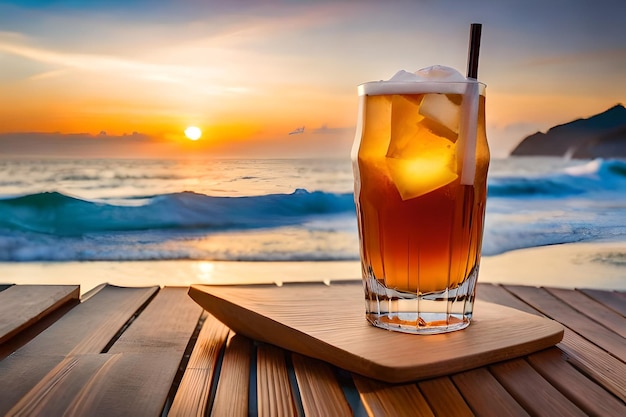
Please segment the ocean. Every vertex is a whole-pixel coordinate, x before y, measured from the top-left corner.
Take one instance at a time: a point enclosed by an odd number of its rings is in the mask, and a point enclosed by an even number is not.
[[[0,263],[83,261],[205,260],[210,261],[354,261],[359,257],[351,162],[347,159],[219,160],[0,159]],[[511,157],[491,160],[483,255],[489,257],[518,249],[573,242],[626,241],[626,160],[571,160],[537,157]],[[626,255],[622,252],[607,262],[626,266]]]

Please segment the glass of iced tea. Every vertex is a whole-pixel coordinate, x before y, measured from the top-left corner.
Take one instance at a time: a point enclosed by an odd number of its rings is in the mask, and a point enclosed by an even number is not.
[[[367,319],[375,326],[408,333],[427,334],[449,332],[467,327],[471,320],[480,260],[487,187],[486,182],[490,157],[485,130],[485,85],[462,75],[449,67],[435,66],[412,73],[401,71],[388,81],[369,82],[359,86],[359,116],[352,156],[355,179],[355,191]]]

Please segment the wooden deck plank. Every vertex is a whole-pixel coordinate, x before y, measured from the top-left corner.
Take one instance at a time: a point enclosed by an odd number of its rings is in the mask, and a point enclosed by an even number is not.
[[[151,300],[157,289],[132,289],[105,287],[91,298],[77,306],[3,360],[0,355],[0,415],[161,415],[176,371],[202,312],[179,288],[163,289]],[[388,384],[353,374],[353,381],[368,415],[435,415],[494,415],[581,415],[626,416],[626,363],[619,358],[623,347],[623,316],[619,311],[622,293],[587,290],[580,291],[482,284],[477,292],[479,299],[498,303],[536,314],[568,318],[575,329],[567,328],[562,342],[555,347],[528,356],[449,376],[400,385]],[[168,415],[218,416],[281,415],[349,415],[358,400],[349,404],[338,382],[332,365],[261,343],[257,348],[256,375],[251,375],[258,391],[250,396],[251,341],[230,331],[214,318],[208,317],[202,328]],[[290,353],[293,372],[290,379],[287,357]],[[613,334],[614,340],[601,342],[606,334]],[[219,363],[220,349],[224,349],[223,361]],[[20,333],[18,338],[29,332],[30,328]]]
[[[30,357],[19,357],[16,361],[12,355],[0,362],[0,416],[4,416],[18,401],[45,377],[47,373],[64,360],[66,356],[58,355],[40,355],[29,362]]]
[[[157,353],[124,353],[120,354],[101,354],[119,358],[110,365],[95,374],[73,404],[69,416],[109,417],[113,415],[128,416],[160,416],[164,407],[166,396],[172,382],[173,375],[171,371],[179,365],[179,359],[171,354]]]
[[[86,301],[78,305],[52,325],[14,353],[0,362],[0,416],[4,413],[43,378],[50,370],[67,356],[85,353],[100,353],[109,342],[141,306],[148,301],[158,287],[142,288],[126,288],[111,286],[106,286]],[[19,378],[20,384],[14,383]]]
[[[294,416],[298,415],[290,383],[286,363],[284,350],[268,344],[260,344],[257,348],[257,385],[258,415],[262,417],[266,416],[271,417]]]
[[[450,376],[457,387],[474,413],[479,416],[484,417],[499,417],[503,416],[520,417],[528,417],[529,415],[522,407],[485,367]]]
[[[562,352],[555,347],[529,356],[528,361],[535,370],[575,404],[590,416],[607,417],[613,416],[617,417],[626,416],[626,405],[580,372],[564,360]]]
[[[227,341],[223,359],[217,388],[213,405],[211,412],[211,416],[220,417],[224,416],[239,417],[245,417],[249,415],[248,410],[250,382],[250,372],[252,348],[252,342],[248,338],[231,332]]]
[[[91,379],[108,361],[118,359],[109,355],[91,354],[66,357],[47,374],[7,412],[6,416],[59,416],[65,414],[84,388],[88,386]]]
[[[66,355],[86,353],[100,353],[125,324],[153,295],[159,287],[139,288],[128,288],[112,286],[106,286],[93,296],[73,309],[59,321],[42,333],[30,343],[18,351],[22,354],[35,355],[55,354]]]
[[[478,299],[506,306],[535,315],[542,315],[538,311],[513,295],[500,285],[487,283],[479,283],[477,287],[477,297]],[[481,314],[478,310],[475,314]]]
[[[603,304],[585,295],[581,292],[557,288],[545,288],[549,293],[566,303],[571,307],[616,333],[623,338],[626,338],[626,318]]]
[[[592,289],[581,289],[579,291],[592,298],[600,302],[604,305],[612,309],[620,314],[626,318],[626,292],[612,291],[607,291]]]
[[[353,379],[365,409],[369,416],[407,417],[414,416],[434,417],[434,414],[424,397],[415,384],[391,384],[371,379],[354,374]]]
[[[610,392],[626,402],[626,396],[626,364],[598,347],[581,336],[565,328],[563,340],[558,346],[567,356],[567,360]]]
[[[566,328],[564,334],[563,341],[556,345],[567,354],[567,360],[572,363],[604,388],[626,402],[626,395],[623,388],[626,384],[626,367],[623,362],[611,356],[581,336]],[[482,292],[483,296],[487,301],[500,303],[515,308],[523,309],[528,312],[534,311],[538,315],[536,310],[512,295],[507,296],[508,291],[500,286],[489,285],[489,290]]]
[[[423,394],[430,406],[436,416],[449,416],[464,417],[475,416],[454,384],[449,377],[441,377],[433,379],[422,381],[418,383],[418,387]]]
[[[340,385],[330,365],[319,360],[293,353],[292,360],[304,411],[307,417],[312,416],[326,417],[327,416],[348,416],[353,414]]]
[[[490,366],[489,368],[496,378],[518,402],[532,415],[549,417],[556,416],[576,416],[583,417],[587,415],[574,404],[570,401],[539,374],[523,359],[515,359]]]
[[[156,296],[145,309],[129,326],[109,350],[110,353],[135,352],[141,353],[158,352],[166,352],[182,356],[202,314],[202,309],[188,297],[186,287],[165,287],[159,291]]]
[[[0,344],[0,361],[16,351],[28,343],[61,318],[77,305],[73,302],[69,302],[64,304],[53,311],[47,314],[39,320],[21,331],[13,337],[3,343]]]
[[[150,386],[137,385],[134,388],[142,391],[143,395],[147,395],[162,408],[165,403],[171,388],[186,348],[195,330],[202,311],[186,294],[188,288],[178,287],[167,287],[160,290],[138,317],[133,320],[107,352],[111,354],[134,354],[135,361],[139,362],[128,368],[119,368],[115,374],[109,373],[100,377],[100,384],[108,388],[113,394],[112,381],[116,380],[133,379],[133,372],[138,369],[150,376]],[[96,415],[98,411],[90,409],[91,406],[97,407],[103,401],[107,402],[112,401],[105,396],[101,400],[83,404],[81,408],[82,415]],[[159,372],[149,372],[150,366],[159,366]],[[154,354],[158,354],[160,363],[153,364]]]
[[[626,361],[626,349],[624,349],[624,339],[618,335],[580,313],[554,296],[544,289],[534,287],[514,286],[505,286],[505,288],[522,299],[528,304],[582,336],[596,345],[611,353],[622,361]]]
[[[207,412],[212,385],[220,353],[224,346],[230,330],[208,313],[189,359],[185,372],[167,416],[204,416]]]
[[[8,340],[16,334],[35,323],[58,308],[67,303],[79,303],[80,287],[76,285],[16,285],[8,288],[0,293],[0,344]]]
[[[164,389],[168,389],[170,383],[162,385],[168,379],[162,375],[178,362],[170,355],[159,353],[125,353],[121,354],[86,354],[67,357],[60,365],[56,367],[18,403],[7,415],[49,416],[53,415],[107,417],[114,415],[127,416],[159,416],[164,406],[164,397],[160,394]]]
[[[607,390],[626,402],[626,394],[623,387],[626,386],[626,365],[618,359],[610,355],[590,341],[586,339],[569,329],[565,327],[563,341],[557,345],[566,355],[567,360]],[[532,309],[537,314],[541,313],[511,294],[507,297],[508,290],[501,286],[491,286],[490,291],[483,295],[491,302],[500,302],[511,307],[519,308],[521,303],[527,306],[525,310]]]

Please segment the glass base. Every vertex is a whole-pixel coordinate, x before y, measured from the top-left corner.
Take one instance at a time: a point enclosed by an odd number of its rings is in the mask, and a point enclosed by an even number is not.
[[[415,334],[434,334],[445,333],[460,330],[469,326],[472,316],[475,293],[475,286],[478,274],[478,268],[475,268],[461,285],[453,289],[449,289],[439,292],[420,294],[405,292],[387,288],[379,281],[372,277],[364,278],[364,284],[366,303],[366,318],[374,326],[389,330]]]

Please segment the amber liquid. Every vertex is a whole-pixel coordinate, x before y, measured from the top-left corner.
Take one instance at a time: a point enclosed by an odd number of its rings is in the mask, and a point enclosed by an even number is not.
[[[399,191],[398,179],[390,172],[389,151],[394,96],[390,95],[363,96],[362,129],[358,150],[354,157],[357,184],[355,192],[364,278],[375,278],[386,287],[400,291],[420,294],[438,292],[458,287],[479,266],[482,239],[486,193],[486,179],[489,160],[489,155],[484,128],[484,96],[480,101],[476,159],[477,167],[474,185],[461,185],[460,168],[456,164],[459,159],[454,137],[441,140],[436,129],[422,128],[411,140],[424,140],[425,158],[434,154],[428,149],[431,143],[450,153],[448,160],[449,168],[459,177],[442,186],[413,197]],[[419,166],[417,172],[407,176],[406,181],[411,181],[413,176],[421,176]],[[419,105],[421,96],[413,94],[410,99]],[[450,100],[461,101],[460,95]]]

